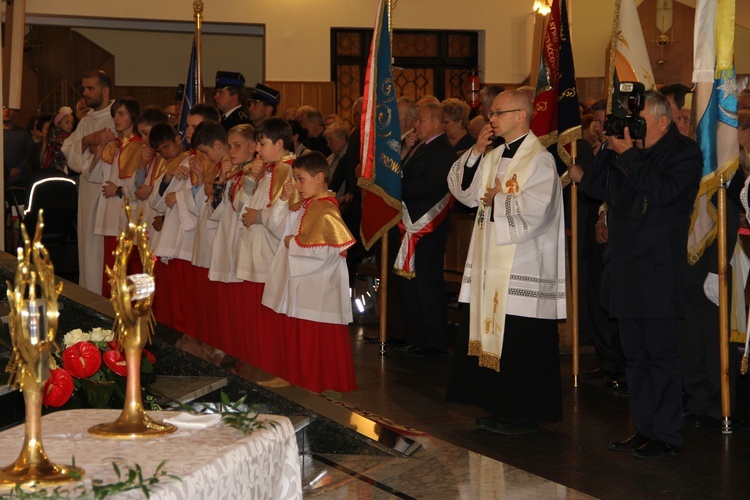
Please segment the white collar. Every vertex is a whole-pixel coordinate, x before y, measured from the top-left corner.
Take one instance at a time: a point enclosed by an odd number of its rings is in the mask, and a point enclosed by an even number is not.
[[[242,105],[238,105],[222,115],[224,119],[230,115],[236,110],[242,107],[240,106]]]
[[[114,100],[110,100],[110,102],[108,106],[100,110],[90,110],[87,116],[92,116],[92,118],[98,118],[105,115],[111,115],[111,107],[115,101]]]

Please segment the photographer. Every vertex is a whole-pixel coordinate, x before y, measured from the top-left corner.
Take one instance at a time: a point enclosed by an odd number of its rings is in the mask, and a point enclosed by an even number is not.
[[[628,95],[629,114],[625,119],[608,116],[605,131],[607,138],[585,177],[578,166],[570,167],[570,178],[580,183],[587,196],[607,201],[608,208],[609,249],[604,259],[601,302],[611,317],[618,320],[622,347],[625,358],[631,415],[637,432],[626,440],[610,443],[609,448],[616,451],[630,451],[639,458],[655,458],[681,451],[681,376],[678,346],[678,318],[684,315],[683,275],[687,256],[687,241],[691,214],[701,175],[702,162],[701,151],[693,140],[681,135],[671,119],[670,105],[662,94],[649,92]]]

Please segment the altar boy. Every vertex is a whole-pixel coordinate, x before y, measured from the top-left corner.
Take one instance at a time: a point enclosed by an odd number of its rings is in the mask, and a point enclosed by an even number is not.
[[[290,195],[295,191],[290,179],[268,215],[268,223],[283,240],[271,265],[262,300],[262,304],[289,318],[277,335],[288,360],[280,376],[296,384],[314,391],[334,390],[346,391],[355,389],[354,371],[347,324],[352,321],[348,274],[345,256],[346,250],[356,242],[340,215],[335,193],[327,189],[331,170],[326,158],[316,151],[297,158],[293,165],[293,174],[297,190],[304,200],[289,204]]]

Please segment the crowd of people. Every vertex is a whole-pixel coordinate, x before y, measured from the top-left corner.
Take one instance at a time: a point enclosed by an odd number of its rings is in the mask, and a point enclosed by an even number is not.
[[[327,125],[319,109],[304,107],[290,122],[276,116],[280,96],[278,91],[259,83],[246,98],[244,77],[238,73],[218,72],[213,104],[198,104],[188,111],[184,136],[178,134],[179,107],[144,105],[129,97],[115,97],[109,76],[100,71],[88,74],[82,79],[83,99],[88,112],[74,125],[71,108],[63,108],[52,120],[48,146],[35,155],[49,157],[60,174],[78,177],[78,215],[79,285],[108,297],[111,290],[106,268],[113,266],[117,237],[128,222],[122,206],[126,203],[147,225],[151,250],[157,259],[154,310],[157,320],[230,355],[313,391],[355,389],[355,379],[347,326],[352,320],[346,252],[356,242],[352,217],[345,223],[338,206],[351,197],[356,182],[346,150],[351,133],[339,118]],[[16,179],[33,179],[33,173],[23,164]],[[130,274],[141,270],[135,252],[129,261]]]
[[[101,71],[83,77],[83,100],[75,108],[64,107],[54,116],[39,116],[29,127],[34,135],[13,125],[12,111],[4,110],[6,134],[6,183],[18,186],[46,168],[78,179],[79,285],[107,296],[110,288],[105,268],[112,265],[117,236],[126,224],[124,202],[147,223],[150,247],[157,258],[155,312],[157,320],[225,353],[316,392],[353,390],[356,385],[347,325],[352,321],[351,293],[358,263],[367,253],[359,240],[362,194],[358,186],[361,98],[353,104],[352,129],[339,116],[305,105],[279,113],[280,92],[259,83],[247,94],[241,73],[217,72],[213,104],[196,104],[181,121],[179,103],[143,106],[133,98],[113,96],[111,80]],[[563,417],[557,323],[566,316],[565,269],[565,198],[560,180],[561,164],[530,130],[535,89],[483,88],[479,111],[460,99],[398,98],[402,167],[402,221],[392,231],[389,267],[393,269],[389,304],[400,308],[406,337],[396,350],[415,356],[439,356],[449,351],[444,261],[452,213],[470,214],[474,221],[459,300],[464,306],[446,398],[485,407],[489,415],[476,421],[480,429],[503,434],[524,434]],[[694,265],[687,265],[687,236],[701,172],[701,151],[690,137],[690,88],[677,84],[644,93],[645,137],[633,141],[627,128],[622,135],[605,135],[606,101],[581,103],[582,136],[577,164],[569,167],[570,178],[581,185],[582,323],[595,347],[600,367],[588,375],[629,396],[636,434],[611,443],[610,449],[656,458],[681,451],[681,419],[697,427],[716,427],[721,422],[718,359],[718,299],[714,292],[716,244]],[[730,251],[740,223],[740,194],[750,163],[750,88],[739,94],[740,168],[730,184]],[[132,258],[132,273],[139,272],[138,258]]]

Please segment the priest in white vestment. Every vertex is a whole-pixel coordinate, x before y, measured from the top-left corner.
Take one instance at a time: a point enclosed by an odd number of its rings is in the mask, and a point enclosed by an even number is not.
[[[489,114],[490,122],[480,134],[476,145],[465,153],[452,167],[448,180],[450,189],[458,201],[470,207],[478,207],[459,300],[470,305],[468,344],[458,347],[448,394],[448,399],[478,404],[488,410],[490,417],[477,419],[478,428],[502,434],[521,434],[538,430],[538,422],[556,422],[562,419],[562,407],[557,322],[566,316],[564,249],[564,231],[562,191],[554,159],[529,129],[533,106],[526,95],[517,91],[509,91],[496,96]],[[502,136],[507,143],[484,155],[495,136]]]
[[[111,81],[108,75],[100,70],[87,75],[82,79],[83,95],[86,103],[92,110],[81,121],[76,129],[64,142],[62,148],[69,169],[80,174],[86,174],[97,147],[103,147],[115,139],[113,118],[111,114]],[[102,292],[103,268],[103,236],[94,234],[97,205],[102,197],[102,183],[92,182],[81,175],[79,179],[78,226],[79,285],[98,294]]]

